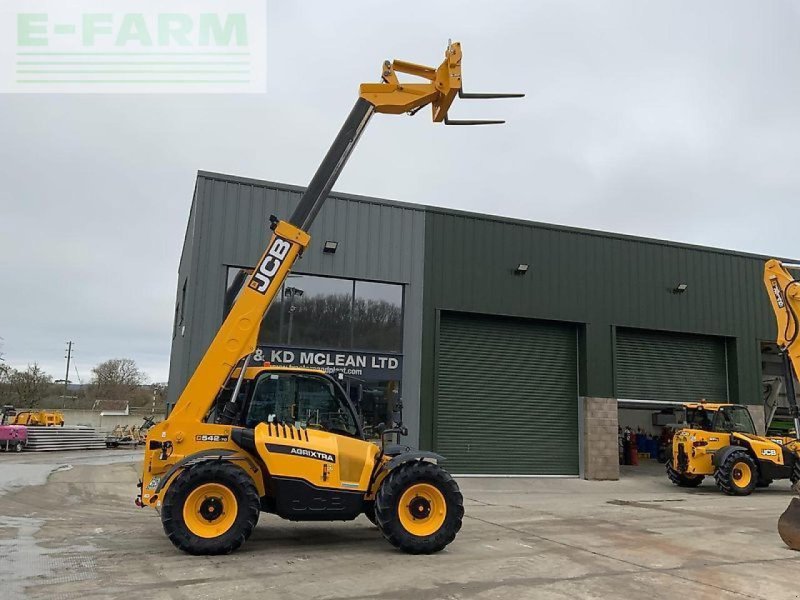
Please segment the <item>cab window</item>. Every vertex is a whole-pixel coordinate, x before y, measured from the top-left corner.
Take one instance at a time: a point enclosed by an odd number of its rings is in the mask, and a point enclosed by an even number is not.
[[[721,407],[716,413],[714,417],[713,426],[714,431],[721,432],[738,432],[755,435],[755,428],[749,412],[746,408],[739,406]]]
[[[271,373],[260,377],[252,395],[244,422],[245,427],[252,428],[262,422],[291,424],[295,426],[322,430],[345,435],[358,436],[358,428],[354,417],[348,406],[341,401],[333,384],[329,381],[320,377],[291,374]]]

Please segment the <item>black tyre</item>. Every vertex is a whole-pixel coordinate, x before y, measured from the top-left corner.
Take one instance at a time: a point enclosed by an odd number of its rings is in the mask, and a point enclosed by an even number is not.
[[[759,471],[755,462],[745,450],[731,452],[715,472],[715,479],[718,487],[724,494],[735,496],[745,496],[751,494],[757,484],[759,477]]]
[[[798,484],[800,481],[800,459],[795,461],[790,478],[791,483],[794,485]]]
[[[704,476],[700,475],[686,475],[679,472],[672,467],[672,459],[668,459],[665,465],[666,472],[668,477],[672,483],[680,487],[694,488],[700,485],[704,479]]]
[[[202,463],[181,473],[168,489],[163,502],[161,516],[164,529],[172,543],[179,549],[191,554],[202,555],[228,554],[240,547],[253,531],[260,513],[260,499],[256,488],[250,476],[241,468],[229,462],[215,461]]]
[[[375,501],[364,501],[363,513],[372,524],[377,526],[376,516],[375,511]]]
[[[14,446],[14,450],[17,452],[21,452],[23,450],[24,446],[22,442],[17,442]]]
[[[455,480],[441,466],[429,462],[413,461],[398,466],[385,478],[376,496],[375,511],[377,524],[386,539],[397,548],[412,554],[431,554],[441,550],[453,541],[461,526],[464,512],[462,495]]]

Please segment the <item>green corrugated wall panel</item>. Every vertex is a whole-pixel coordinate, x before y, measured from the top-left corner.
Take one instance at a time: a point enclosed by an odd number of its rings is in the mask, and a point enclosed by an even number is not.
[[[461,311],[577,323],[582,333],[581,394],[604,397],[613,396],[613,328],[633,328],[681,332],[723,337],[736,347],[730,354],[731,400],[750,404],[760,402],[759,340],[772,340],[775,335],[774,320],[762,282],[763,258],[719,250],[513,220],[430,208],[426,216],[426,233],[421,400],[422,445],[433,442],[436,312]],[[525,276],[514,276],[515,265],[527,262],[531,267]],[[679,283],[689,284],[685,294],[672,293]],[[530,201],[532,216],[538,203],[550,200],[540,197]],[[519,197],[528,201],[529,192]]]
[[[628,399],[664,401],[696,401],[702,398],[712,401],[724,402],[728,400],[727,362],[724,338],[620,328],[616,334],[615,381],[617,398]]]
[[[447,458],[447,468],[454,473],[575,475],[578,471],[577,336],[575,327],[558,323],[471,315],[447,312],[442,314],[437,355],[436,432],[436,450]]]

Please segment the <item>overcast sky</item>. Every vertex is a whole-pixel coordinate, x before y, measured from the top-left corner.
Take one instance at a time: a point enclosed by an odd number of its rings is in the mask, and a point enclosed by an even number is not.
[[[507,125],[491,128],[433,127],[426,110],[413,118],[376,116],[335,188],[340,191],[774,255],[799,256],[794,227],[800,220],[800,10],[797,1],[565,1],[508,0],[413,2],[398,6],[367,0],[272,0],[268,2],[268,93],[264,95],[2,95],[0,101],[0,331],[6,361],[17,368],[36,361],[56,377],[63,377],[64,341],[75,340],[77,372],[87,382],[93,365],[112,357],[133,357],[155,382],[167,379],[178,262],[196,174],[199,168],[305,186],[351,107],[360,82],[376,80],[385,57],[438,65],[449,37],[463,43],[466,91],[524,91],[527,99],[456,105],[454,117],[507,117]]]

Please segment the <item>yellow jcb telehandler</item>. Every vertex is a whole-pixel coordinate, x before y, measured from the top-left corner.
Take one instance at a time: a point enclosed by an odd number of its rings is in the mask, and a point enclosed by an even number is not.
[[[176,547],[192,554],[222,554],[236,550],[251,534],[262,510],[292,520],[351,520],[364,513],[393,545],[409,553],[433,553],[449,545],[462,525],[463,505],[458,485],[440,464],[441,455],[385,444],[388,435],[408,435],[402,424],[382,431],[380,445],[367,441],[349,398],[335,379],[320,371],[255,364],[253,357],[261,321],[296,259],[310,243],[309,228],[373,113],[412,114],[431,104],[433,121],[454,125],[494,124],[502,121],[455,121],[447,115],[455,98],[494,98],[522,96],[518,94],[465,94],[462,88],[460,43],[450,43],[438,69],[396,60],[383,63],[380,83],[362,84],[359,98],[288,221],[271,218],[273,234],[265,252],[166,420],[153,426],[148,433],[137,505],[158,508],[165,532]],[[425,83],[400,83],[397,72],[420,77]]]
[[[739,496],[748,495],[757,487],[768,487],[775,479],[789,479],[795,484],[800,478],[800,446],[795,438],[758,436],[750,414],[745,406],[731,404],[701,403],[685,403],[687,427],[676,432],[673,438],[672,457],[667,461],[666,469],[669,479],[675,484],[682,487],[697,487],[706,476],[714,476],[718,488],[725,494]]]

